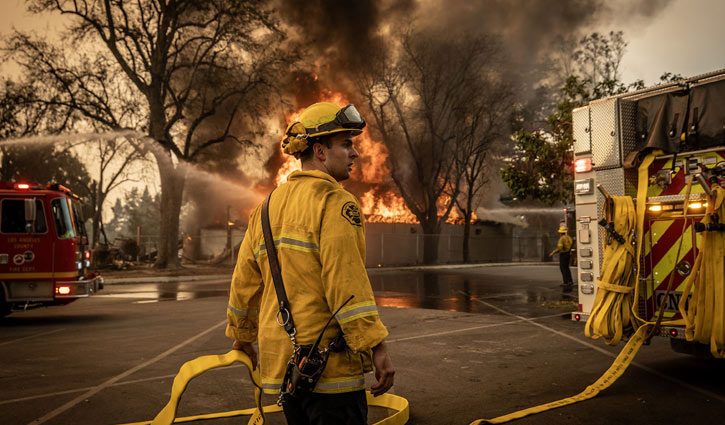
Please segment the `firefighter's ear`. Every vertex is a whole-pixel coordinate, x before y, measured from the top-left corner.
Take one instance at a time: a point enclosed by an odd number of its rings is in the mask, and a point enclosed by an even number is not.
[[[326,159],[326,145],[325,147],[323,143],[313,143],[312,147],[314,155],[319,160],[324,162]]]

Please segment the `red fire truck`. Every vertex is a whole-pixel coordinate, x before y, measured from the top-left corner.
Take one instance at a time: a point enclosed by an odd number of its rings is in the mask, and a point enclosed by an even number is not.
[[[41,185],[33,183],[14,183],[0,182],[0,318],[16,310],[23,310],[42,306],[61,305],[67,304],[77,299],[93,295],[103,287],[103,280],[99,275],[89,272],[90,254],[86,232],[81,220],[79,198],[67,188],[58,184]]]
[[[597,291],[603,257],[604,238],[611,237],[599,227],[606,195],[631,196],[636,202],[638,194],[639,164],[645,155],[659,152],[647,170],[645,226],[635,238],[641,238],[640,268],[638,272],[639,298],[633,301],[639,317],[652,322],[662,306],[665,320],[674,321],[682,317],[678,309],[686,280],[693,268],[702,236],[700,221],[706,214],[707,200],[713,184],[725,185],[725,69],[707,74],[592,102],[588,105],[573,111],[574,152],[576,165],[575,187],[577,239],[579,311],[571,313],[574,320],[585,320],[592,310]],[[669,337],[674,349],[685,346],[683,327],[665,325],[658,334]],[[686,180],[692,176],[691,192],[686,201]],[[671,290],[667,291],[672,276]]]

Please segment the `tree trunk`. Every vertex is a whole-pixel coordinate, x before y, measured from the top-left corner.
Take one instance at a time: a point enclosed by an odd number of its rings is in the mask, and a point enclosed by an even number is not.
[[[421,223],[422,229],[423,227],[424,239],[423,247],[424,253],[423,260],[424,264],[433,264],[437,261],[438,257],[440,234],[440,228],[437,222],[437,220],[433,219]]]
[[[470,263],[469,241],[470,235],[470,230],[471,212],[467,209],[464,214],[464,220],[465,218],[463,233],[463,263]]]
[[[169,152],[163,152],[153,151],[157,162],[161,184],[160,227],[158,246],[158,254],[154,268],[179,268],[178,258],[179,224],[179,219],[185,181],[185,174],[178,166],[174,166]]]
[[[94,198],[94,209],[92,221],[92,249],[96,248],[100,241],[100,233],[102,222],[102,207],[105,200],[105,196],[102,192],[101,183],[99,182],[96,189],[96,194]]]
[[[463,246],[463,263],[470,263],[470,233],[472,210],[472,203],[473,195],[470,184],[469,189],[467,195],[467,207],[464,211],[464,223]]]

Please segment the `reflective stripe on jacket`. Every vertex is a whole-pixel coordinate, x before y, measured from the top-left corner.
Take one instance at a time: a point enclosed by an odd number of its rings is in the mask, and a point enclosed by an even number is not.
[[[349,348],[340,353],[331,353],[325,370],[315,392],[336,393],[364,389],[363,373],[370,370],[371,349],[382,341],[388,333],[379,318],[372,290],[365,269],[365,246],[364,221],[357,199],[343,188],[328,174],[318,171],[297,171],[290,175],[287,182],[273,192],[269,207],[270,221],[286,292],[297,331],[297,344],[312,344],[330,317],[350,296],[355,296],[337,315],[325,332],[321,346],[325,346],[342,331]],[[259,341],[260,370],[264,392],[278,393],[286,366],[292,353],[292,344],[283,328],[277,324],[278,303],[268,261],[261,225],[261,205],[251,213],[248,229],[242,242],[232,281],[227,315],[229,322],[226,331],[227,337],[246,342]]]

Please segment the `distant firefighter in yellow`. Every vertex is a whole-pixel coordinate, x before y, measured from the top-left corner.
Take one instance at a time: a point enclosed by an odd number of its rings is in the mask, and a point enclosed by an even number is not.
[[[558,241],[556,249],[549,254],[550,257],[559,252],[559,263],[563,281],[563,292],[571,292],[573,287],[573,279],[569,268],[570,258],[570,252],[573,241],[571,237],[567,233],[567,228],[564,226],[560,226],[558,232],[561,236]]]

